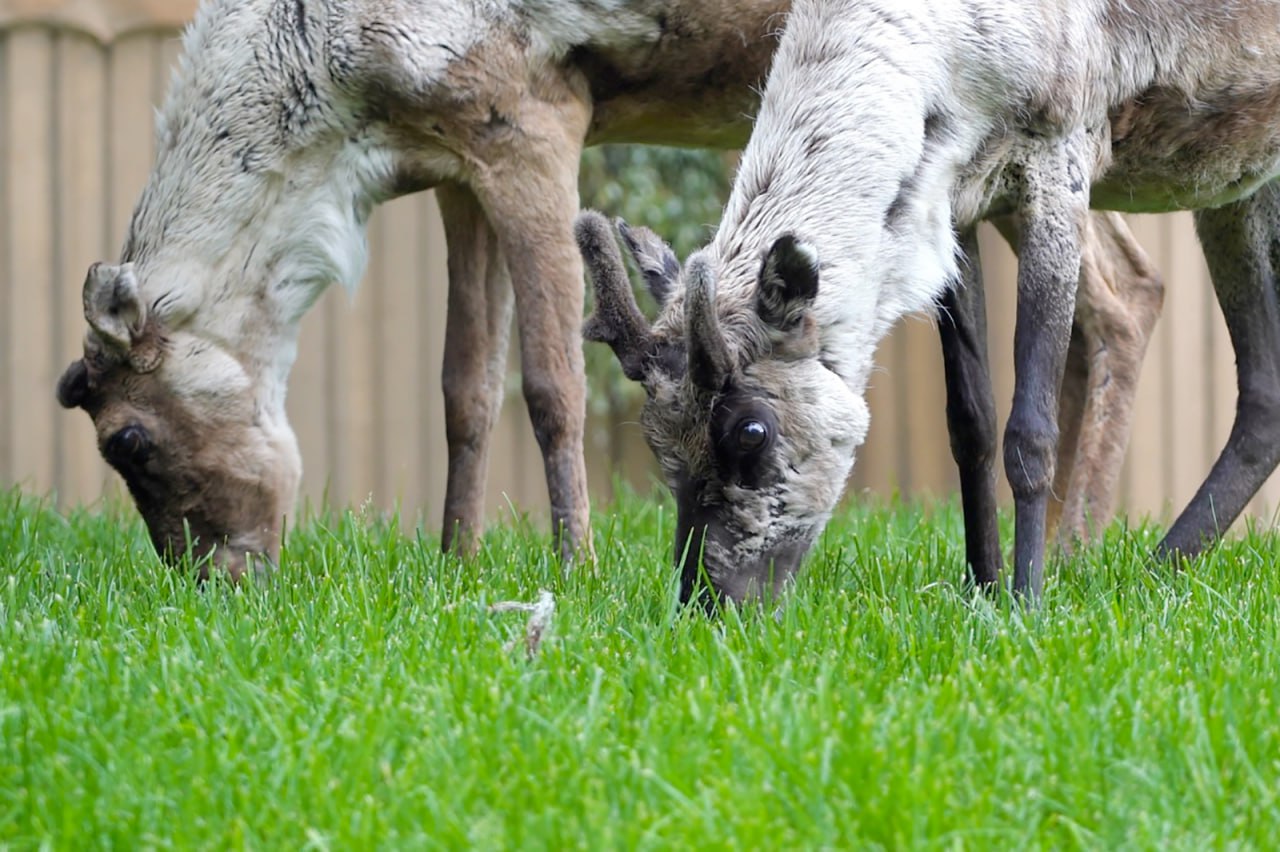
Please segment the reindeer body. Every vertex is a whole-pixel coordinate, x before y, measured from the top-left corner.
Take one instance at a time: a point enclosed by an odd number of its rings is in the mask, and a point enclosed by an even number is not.
[[[988,386],[981,387],[985,363],[974,350],[978,317],[970,296],[952,287],[974,261],[972,229],[985,216],[1012,215],[1021,229],[1015,399],[1005,439],[1005,465],[1016,500],[1015,589],[1039,594],[1048,496],[1054,473],[1057,407],[1090,204],[1143,212],[1197,208],[1200,231],[1240,360],[1242,401],[1237,426],[1215,470],[1161,547],[1191,553],[1233,519],[1280,458],[1280,330],[1270,261],[1280,240],[1273,179],[1280,170],[1280,4],[1058,2],[799,0],[791,11],[731,198],[713,242],[692,258],[652,332],[635,325],[623,336],[594,326],[595,335],[616,345],[637,340],[639,352],[682,351],[688,361],[651,353],[636,372],[650,391],[646,425],[679,502],[678,545],[688,537],[683,594],[693,594],[699,555],[714,591],[735,599],[782,584],[828,519],[866,429],[865,386],[876,344],[900,316],[941,302],[952,312],[944,338],[953,433],[969,444],[956,458],[994,455]],[[966,523],[976,580],[994,583],[999,557],[991,499],[971,518],[966,495]],[[580,243],[606,300],[609,262],[600,223],[588,217],[580,224]],[[988,489],[989,471],[976,469],[972,490]]]
[[[745,138],[747,111],[774,45],[768,22],[781,4],[742,0],[731,8],[750,11],[746,30],[720,5],[655,2],[307,2],[209,0],[186,33],[185,50],[157,123],[157,159],[132,218],[119,265],[103,265],[86,281],[87,355],[63,377],[59,397],[92,413],[103,453],[126,478],[162,554],[181,551],[186,527],[236,575],[245,569],[245,554],[275,554],[280,517],[293,501],[301,466],[283,405],[301,315],[333,281],[353,288],[365,269],[365,223],[374,204],[405,193],[440,185],[451,252],[450,329],[445,377],[451,450],[444,540],[477,526],[489,430],[497,414],[513,286],[527,333],[521,337],[529,410],[545,456],[554,520],[569,555],[586,539],[587,501],[582,445],[583,377],[578,329],[582,312],[581,267],[568,227],[577,208],[577,155],[586,139],[660,135],[662,118],[681,117],[673,142],[731,144]],[[133,350],[151,340],[150,352],[146,373],[134,368]],[[610,76],[593,89],[577,60]],[[698,58],[671,59],[676,48],[692,46]],[[509,276],[504,257],[521,257]]]
[[[156,162],[131,221],[119,265],[102,265],[86,280],[87,355],[62,378],[60,400],[91,412],[104,454],[126,478],[162,554],[180,549],[188,530],[238,575],[247,553],[275,554],[280,517],[291,506],[301,470],[296,443],[285,416],[284,399],[300,318],[329,283],[354,286],[365,265],[364,225],[373,205],[400,194],[437,186],[449,247],[450,298],[444,376],[450,471],[444,514],[445,546],[479,528],[488,440],[501,400],[512,295],[519,309],[525,394],[545,460],[553,519],[568,555],[586,540],[587,504],[582,444],[584,387],[577,329],[582,310],[581,264],[568,227],[577,208],[576,165],[583,144],[624,140],[734,147],[744,141],[786,4],[780,0],[644,0],[491,2],[208,0],[187,32],[184,54],[157,122]],[[1141,343],[1155,313],[1147,311]]]
[[[1106,209],[1153,212],[1220,206],[1251,194],[1280,170],[1280,42],[1268,36],[1280,27],[1280,6],[1254,3],[1247,17],[1216,4],[1151,3],[1120,13],[1109,3],[1045,2],[1004,9],[994,4],[848,1],[804,4],[791,18],[741,170],[711,249],[720,262],[720,292],[740,287],[753,299],[758,259],[772,237],[792,227],[821,250],[826,284],[814,305],[829,357],[858,364],[839,371],[861,392],[871,349],[900,315],[928,307],[958,275],[956,234],[993,215],[1020,213],[1028,183],[1093,185],[1088,201]],[[1068,173],[1043,175],[1066,154]]]

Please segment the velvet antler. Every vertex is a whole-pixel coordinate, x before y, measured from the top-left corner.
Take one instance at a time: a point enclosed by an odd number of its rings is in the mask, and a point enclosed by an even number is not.
[[[650,324],[638,308],[614,233],[607,219],[598,212],[587,210],[579,214],[575,222],[575,233],[585,266],[593,284],[595,299],[594,313],[585,322],[583,332],[585,339],[608,344],[619,359],[625,375],[632,380],[643,381],[656,343]]]

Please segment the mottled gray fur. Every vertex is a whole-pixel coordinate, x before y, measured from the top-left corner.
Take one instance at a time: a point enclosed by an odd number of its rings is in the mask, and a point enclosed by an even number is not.
[[[372,207],[394,196],[436,186],[448,244],[449,296],[443,383],[450,462],[442,522],[444,547],[468,547],[482,525],[489,440],[503,398],[511,314],[518,316],[525,399],[544,458],[553,522],[567,558],[589,549],[583,433],[585,390],[578,331],[582,308],[581,263],[572,237],[579,155],[584,144],[624,141],[729,147],[743,143],[787,0],[512,0],[207,0],[186,35],[183,56],[157,120],[156,157],[116,263],[102,265],[87,281],[85,355],[65,373],[58,398],[91,414],[103,454],[126,477],[160,552],[179,553],[190,536],[233,576],[245,570],[248,555],[275,557],[284,516],[293,506],[302,465],[283,404],[301,317],[324,289],[335,282],[354,287],[365,266],[365,224]],[[1136,370],[1154,311],[1148,311],[1124,357],[1087,370],[1088,386],[1106,388],[1111,405],[1087,404],[1084,411],[1128,411],[1132,392],[1115,393]],[[1089,443],[1074,483],[1091,481],[1124,444],[1084,427]],[[1130,311],[1122,298],[1089,327],[1090,339],[1114,342]],[[1126,283],[1134,278],[1105,236],[1095,242]],[[1078,505],[1106,509],[1112,490],[1103,488]],[[1065,518],[1067,529],[1079,529],[1082,507]]]
[[[1280,371],[1274,288],[1277,228],[1271,182],[1280,169],[1280,3],[1130,3],[1088,0],[1010,4],[992,0],[800,0],[793,7],[765,89],[761,110],[717,235],[666,288],[674,290],[652,332],[687,355],[683,369],[650,372],[644,424],[681,506],[678,531],[700,555],[713,592],[733,598],[775,589],[792,573],[833,509],[866,428],[865,388],[876,344],[899,317],[941,301],[953,306],[959,334],[944,338],[956,424],[979,419],[958,409],[990,407],[984,360],[965,341],[978,325],[974,304],[953,298],[962,269],[976,265],[971,231],[984,217],[1009,216],[1019,225],[1019,262],[1015,398],[1005,437],[1005,466],[1017,503],[1014,588],[1035,595],[1041,590],[1048,495],[1054,479],[1058,402],[1091,206],[1148,211],[1194,208],[1240,362],[1241,408],[1234,433],[1210,478],[1171,531],[1161,550],[1194,553],[1234,518],[1280,456]],[[982,547],[974,578],[995,582],[999,542]],[[966,453],[992,455],[995,433],[985,427],[972,431]],[[696,593],[697,552],[685,559],[684,594]],[[994,515],[981,531],[993,535]]]

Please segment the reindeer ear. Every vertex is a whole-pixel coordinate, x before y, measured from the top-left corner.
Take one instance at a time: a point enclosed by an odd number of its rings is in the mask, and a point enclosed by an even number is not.
[[[71,364],[59,380],[56,391],[56,395],[59,402],[64,408],[74,408],[82,406],[89,393],[89,380],[87,367],[83,359],[79,359]]]
[[[665,306],[676,285],[680,272],[680,264],[674,252],[665,241],[649,228],[641,226],[631,227],[619,217],[615,224],[633,258],[644,277],[649,291],[659,306]]]
[[[83,300],[85,319],[105,342],[127,352],[141,335],[146,323],[147,309],[140,295],[132,264],[115,265],[96,263],[90,267],[83,287]]]
[[[764,258],[760,272],[757,305],[760,318],[777,331],[788,332],[798,327],[817,295],[819,276],[819,261],[816,249],[810,244],[799,241],[792,234],[785,234],[777,239]]]
[[[142,298],[132,263],[114,265],[96,262],[89,269],[83,288],[83,304],[86,321],[102,342],[125,355],[134,370],[141,373],[151,372],[159,365],[163,351],[163,342],[158,334],[148,330],[148,310]]]

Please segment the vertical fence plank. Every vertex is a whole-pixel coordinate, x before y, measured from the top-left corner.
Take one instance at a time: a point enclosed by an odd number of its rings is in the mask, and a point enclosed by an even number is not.
[[[441,522],[447,473],[447,445],[441,386],[441,376],[447,307],[447,250],[442,219],[434,193],[423,193],[414,200],[418,208],[418,233],[415,240],[419,247],[413,272],[417,323],[412,335],[417,343],[415,358],[419,366],[419,382],[412,395],[417,403],[416,420],[418,424],[416,473],[422,500],[419,510],[428,529],[436,530]]]
[[[53,118],[48,105],[54,101],[54,40],[47,29],[18,29],[10,35],[7,59],[10,65],[7,77],[17,83],[10,92],[9,137],[6,181],[15,208],[10,228],[7,277],[10,290],[8,388],[11,435],[9,477],[31,489],[44,492],[54,480],[55,407],[49,394],[58,375],[50,342],[56,322],[51,266],[54,218]]]
[[[333,399],[337,353],[334,340],[346,296],[340,287],[330,287],[300,320],[297,356],[290,374],[286,404],[288,418],[297,438],[303,469],[298,509],[300,513],[320,512],[347,504],[347,495],[337,490],[346,480],[335,481],[337,462],[335,415],[337,402]]]
[[[900,485],[895,436],[898,424],[898,410],[893,375],[898,359],[895,338],[889,337],[877,347],[874,367],[868,378],[866,401],[870,417],[870,422],[865,442],[856,452],[853,474],[858,491],[889,494]]]
[[[1134,481],[1133,509],[1138,515],[1166,522],[1172,514],[1171,479],[1167,461],[1174,434],[1166,409],[1172,375],[1168,367],[1168,359],[1175,342],[1167,312],[1171,300],[1166,292],[1165,308],[1150,340],[1140,380],[1136,402],[1134,440],[1140,442],[1136,448],[1141,465],[1141,476]],[[1131,219],[1134,230],[1160,270],[1168,267],[1170,232],[1166,216],[1141,216]]]
[[[899,332],[903,337],[908,355],[899,366],[901,392],[907,397],[903,427],[899,432],[899,438],[904,444],[904,480],[909,493],[925,496],[945,497],[954,492],[958,484],[958,476],[951,457],[945,411],[946,393],[940,340],[936,322],[931,319],[913,316],[905,318]]]
[[[1166,365],[1162,416],[1170,428],[1164,465],[1168,480],[1168,496],[1174,514],[1185,506],[1207,474],[1212,462],[1210,423],[1206,416],[1198,416],[1210,402],[1209,394],[1213,372],[1213,357],[1205,331],[1205,294],[1212,291],[1202,254],[1195,239],[1193,222],[1189,216],[1162,216],[1161,226],[1166,229],[1165,252],[1159,259],[1161,269],[1178,276],[1179,284],[1167,290],[1164,313],[1167,349],[1157,354]]]
[[[403,521],[412,525],[424,502],[423,484],[418,479],[420,445],[415,436],[423,427],[418,418],[417,396],[427,391],[422,360],[419,354],[419,336],[430,337],[426,329],[418,328],[416,304],[420,289],[418,248],[423,224],[420,220],[421,202],[411,196],[385,204],[382,233],[376,260],[379,270],[372,293],[377,329],[377,382],[374,388],[377,414],[373,439],[380,450],[376,486],[382,505],[400,501]]]
[[[1156,348],[1151,359],[1155,368],[1153,379],[1156,383],[1158,404],[1157,419],[1162,450],[1159,454],[1157,476],[1162,497],[1160,506],[1152,507],[1152,514],[1166,521],[1172,517],[1176,500],[1174,476],[1171,466],[1180,433],[1179,426],[1170,415],[1170,399],[1176,382],[1172,362],[1180,342],[1179,337],[1183,324],[1178,313],[1186,308],[1183,302],[1187,295],[1186,288],[1177,288],[1166,296],[1165,307],[1168,311],[1153,343]],[[1172,243],[1176,237],[1170,217],[1160,216],[1152,219],[1152,227],[1160,229],[1159,245],[1152,253],[1161,269],[1168,269],[1175,250]]]
[[[334,294],[326,294],[301,321],[297,357],[290,376],[286,406],[290,423],[296,434],[303,463],[303,474],[300,501],[314,510],[321,509],[328,492],[330,471],[328,401],[327,344],[326,323],[327,303]]]
[[[374,445],[373,386],[375,378],[373,316],[368,275],[352,295],[339,287],[332,287],[325,306],[327,322],[326,348],[329,354],[330,455],[329,467],[335,492],[341,502],[359,506],[373,494],[375,459]],[[385,211],[375,210],[371,224],[372,238],[375,242],[381,239],[381,218]]]
[[[486,517],[489,522],[502,522],[510,519],[508,503],[518,501],[523,471],[519,457],[519,430],[527,420],[523,415],[518,394],[509,394],[502,404],[491,440],[491,445],[485,492]],[[512,329],[512,350],[509,357],[509,369],[512,375],[518,374],[518,329]]]
[[[106,190],[106,164],[104,140],[105,58],[101,46],[87,37],[66,32],[58,37],[57,149],[58,171],[55,196],[58,211],[53,286],[59,302],[60,333],[54,337],[58,358],[65,364],[80,356],[86,327],[80,296],[80,284],[90,263],[106,258],[107,235],[103,213]],[[97,453],[95,435],[87,414],[78,411],[60,412],[56,419],[60,470],[56,484],[63,504],[98,499],[106,485],[108,469]]]
[[[1129,515],[1135,518],[1145,516],[1162,517],[1169,499],[1163,472],[1163,459],[1166,452],[1163,410],[1163,377],[1161,355],[1167,351],[1165,340],[1169,320],[1166,313],[1157,323],[1149,344],[1135,399],[1132,430],[1123,479],[1123,499]],[[1161,258],[1166,235],[1158,216],[1134,216],[1127,220],[1137,239],[1154,258]]]
[[[389,452],[384,442],[387,398],[382,379],[389,372],[384,361],[387,351],[384,304],[390,284],[387,280],[386,263],[393,241],[389,232],[394,230],[394,219],[399,211],[392,203],[380,205],[373,216],[367,237],[368,261],[359,296],[367,304],[367,321],[371,328],[366,355],[368,359],[366,378],[369,404],[368,432],[363,441],[367,446],[369,494],[374,496],[379,509],[388,508],[395,498],[387,491],[388,483],[384,464]]]
[[[8,176],[12,147],[7,134],[12,126],[12,99],[13,77],[9,70],[10,58],[10,32],[0,30],[0,277],[0,332],[0,486],[9,487],[13,481],[9,460],[12,453],[11,440],[11,423],[18,417],[9,386],[9,367],[15,356],[9,332],[10,322],[10,299],[12,284],[9,269],[12,249],[9,225],[16,217]]]
[[[342,376],[339,364],[342,354],[338,338],[341,333],[342,311],[348,307],[347,294],[332,286],[318,301],[311,313],[319,315],[312,319],[312,324],[320,323],[323,340],[321,351],[325,406],[324,413],[325,455],[319,467],[324,484],[322,492],[328,505],[342,506],[349,492],[348,483],[342,463],[343,458],[341,444],[344,438],[342,425],[339,421],[342,396],[340,385]]]
[[[136,35],[117,42],[108,49],[108,74],[106,91],[108,156],[107,233],[110,249],[106,256],[117,257],[135,204],[145,184],[153,158],[155,40],[150,35]]]

